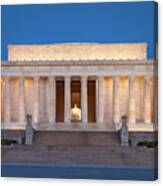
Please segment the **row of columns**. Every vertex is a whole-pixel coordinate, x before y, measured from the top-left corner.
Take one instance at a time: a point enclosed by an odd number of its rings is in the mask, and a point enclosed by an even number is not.
[[[128,121],[131,125],[132,124],[136,123],[136,115],[135,90],[135,77],[133,76],[129,76],[129,104],[128,108],[129,108],[128,117]],[[151,123],[151,99],[150,82],[150,76],[145,76],[144,79],[144,95],[145,93],[144,100],[144,122],[147,123]],[[114,77],[113,80],[113,122],[115,123],[119,123],[120,121],[120,117],[121,117],[119,113],[120,113],[119,106],[120,108],[119,100],[120,100],[119,96],[119,92],[118,88],[119,88],[118,84],[119,80],[119,77]]]
[[[96,109],[97,123],[103,123],[104,115],[104,110],[103,83],[104,77],[100,75],[97,79],[97,84]],[[49,95],[50,99],[49,104],[49,123],[55,123],[56,119],[56,82],[55,77],[49,77]],[[129,105],[128,122],[133,125],[136,121],[136,117],[135,94],[135,77],[131,76],[129,79]],[[70,113],[71,109],[71,77],[66,76],[64,86],[64,99],[65,97],[64,106],[64,123],[71,123]],[[113,79],[113,123],[120,123],[120,107],[119,100],[120,102],[119,93],[119,76],[115,76]],[[81,79],[81,100],[82,120],[83,124],[88,122],[88,106],[87,87],[88,77],[84,75]],[[150,77],[146,76],[144,80],[145,85],[144,110],[144,123],[151,123],[151,108],[150,81]],[[24,103],[25,97],[24,90],[24,77],[20,77],[19,82],[19,122],[25,122],[25,107]],[[39,118],[39,77],[34,77],[34,109],[33,117],[35,122],[38,122]],[[5,88],[6,92],[5,99],[5,113],[4,120],[7,124],[11,120],[10,115],[10,101],[9,97],[10,87],[10,82],[9,77],[5,77]]]

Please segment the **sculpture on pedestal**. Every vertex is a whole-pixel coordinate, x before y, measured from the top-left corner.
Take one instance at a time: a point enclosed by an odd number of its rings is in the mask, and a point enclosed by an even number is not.
[[[71,120],[74,121],[78,122],[81,121],[81,109],[77,107],[77,104],[75,104],[73,108],[71,110]]]
[[[126,147],[130,146],[129,145],[128,132],[127,120],[127,116],[122,116],[121,119],[121,123],[120,134],[120,138],[121,146]]]
[[[32,145],[33,144],[34,130],[32,124],[32,115],[27,114],[26,118],[27,120],[27,122],[25,134],[25,144],[28,145]]]

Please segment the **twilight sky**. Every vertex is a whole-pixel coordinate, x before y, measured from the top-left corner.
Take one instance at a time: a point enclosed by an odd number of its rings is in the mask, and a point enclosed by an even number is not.
[[[155,24],[155,3],[151,1],[152,2],[126,3],[117,3],[71,4],[59,4],[51,5],[53,4],[39,5],[6,5],[2,6],[2,43],[1,47],[2,55],[2,60],[7,60],[7,48],[8,44],[47,44],[52,43],[75,42],[121,43],[148,42],[148,58],[154,58],[154,52],[153,48],[155,40],[157,41]]]

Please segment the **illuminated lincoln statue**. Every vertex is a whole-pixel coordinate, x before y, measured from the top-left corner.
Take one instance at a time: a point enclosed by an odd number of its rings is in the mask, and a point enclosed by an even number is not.
[[[81,109],[77,107],[77,104],[75,104],[73,108],[71,110],[71,121],[77,121],[77,122],[81,121]]]

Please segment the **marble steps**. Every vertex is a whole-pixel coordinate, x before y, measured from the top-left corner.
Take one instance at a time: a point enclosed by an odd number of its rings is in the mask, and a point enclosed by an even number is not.
[[[29,146],[21,145],[15,145],[10,147],[8,146],[2,146],[2,154],[1,159],[3,163],[45,163],[68,164],[80,164],[78,165],[84,164],[89,165],[87,164],[97,165],[95,164],[104,165],[141,165],[150,165],[154,166],[153,163],[154,163],[153,158],[155,153],[155,149],[140,147],[132,147],[128,148],[117,146],[118,147],[94,146],[84,146],[80,147],[80,146],[58,146],[36,145]]]
[[[51,145],[64,145],[75,146],[73,145],[80,146],[85,146],[89,145],[98,146],[118,146],[120,145],[118,133],[116,132],[99,132],[92,131],[94,132],[82,131],[35,131],[34,142],[34,144]]]

